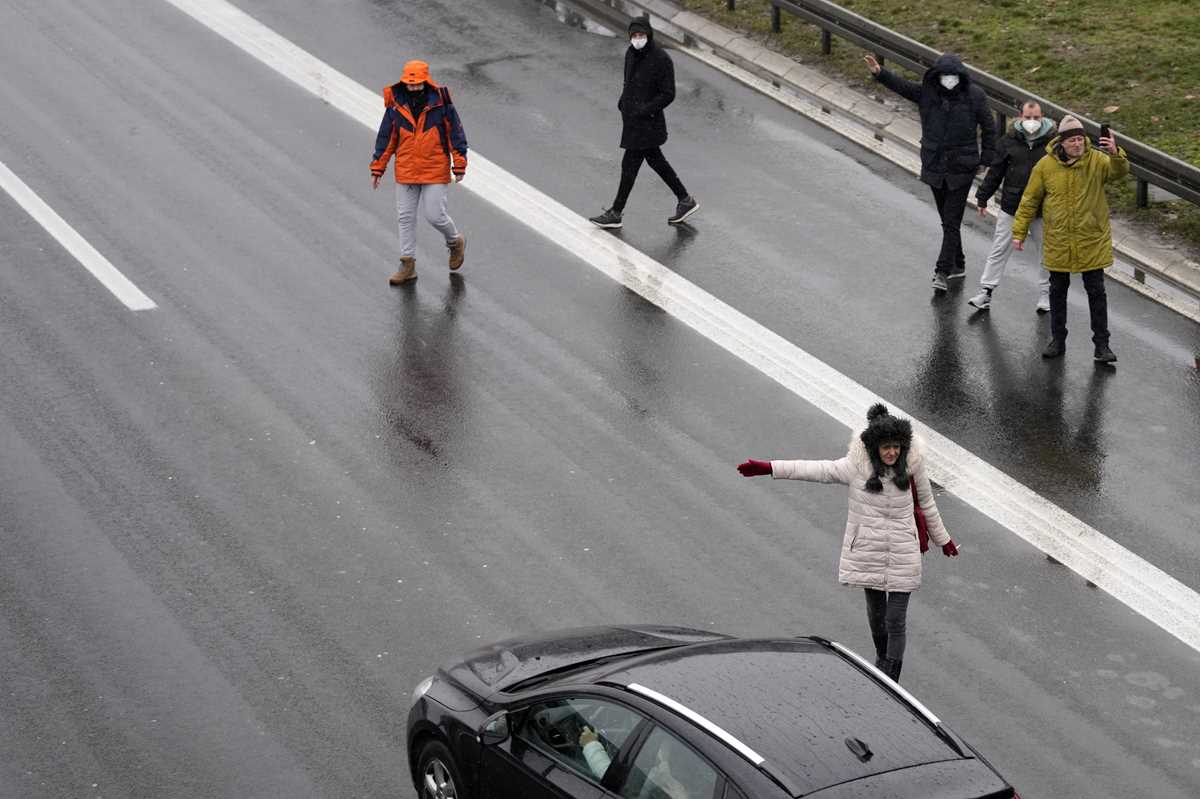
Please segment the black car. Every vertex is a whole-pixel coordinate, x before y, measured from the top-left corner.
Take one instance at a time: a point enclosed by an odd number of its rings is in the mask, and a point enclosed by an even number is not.
[[[539,799],[547,797],[582,799],[763,799],[809,797],[820,799],[1018,799],[1012,787],[974,750],[903,689],[849,649],[819,638],[743,639],[691,629],[641,626],[578,629],[496,643],[450,664],[417,686],[408,722],[408,749],[414,784],[422,799]]]

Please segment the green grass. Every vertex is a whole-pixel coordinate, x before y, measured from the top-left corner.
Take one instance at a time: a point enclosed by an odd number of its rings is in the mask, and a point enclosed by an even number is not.
[[[1195,0],[842,0],[841,6],[939,50],[958,52],[970,64],[1098,121],[1109,121],[1119,134],[1124,133],[1187,162],[1200,166],[1200,3]],[[820,54],[820,30],[784,13],[784,32],[772,35],[767,0],[737,0],[737,11],[728,11],[726,0],[680,0],[683,7],[771,42],[773,47],[808,64],[819,64],[871,93],[886,92],[867,76],[861,50],[835,37],[832,56]],[[1113,207],[1129,218],[1200,246],[1200,208],[1186,202],[1154,204],[1151,209],[1136,209],[1132,181],[1109,192]]]

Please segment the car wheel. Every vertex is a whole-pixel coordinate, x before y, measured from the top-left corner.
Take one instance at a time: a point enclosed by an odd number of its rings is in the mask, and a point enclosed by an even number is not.
[[[418,760],[420,795],[421,799],[469,799],[468,795],[453,758],[448,748],[441,741],[431,741],[422,748]]]

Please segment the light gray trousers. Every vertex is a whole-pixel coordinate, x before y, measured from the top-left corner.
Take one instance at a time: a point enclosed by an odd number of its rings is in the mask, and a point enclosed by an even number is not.
[[[997,218],[993,243],[983,271],[980,283],[982,287],[994,289],[1000,282],[1008,262],[1014,251],[1012,243],[1012,232],[1016,218],[1000,209]],[[1030,265],[1036,265],[1039,270],[1039,287],[1043,293],[1049,292],[1049,273],[1043,268],[1043,223],[1041,217],[1037,217],[1031,224],[1021,253]]]
[[[415,257],[416,249],[417,216],[419,211],[431,225],[443,235],[447,244],[451,243],[459,235],[454,222],[447,212],[448,184],[411,184],[397,183],[396,188],[396,205],[401,257]]]

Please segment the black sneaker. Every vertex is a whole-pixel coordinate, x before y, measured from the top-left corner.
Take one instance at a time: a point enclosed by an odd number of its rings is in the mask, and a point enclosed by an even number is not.
[[[1117,357],[1107,344],[1096,344],[1094,351],[1094,359],[1097,363],[1108,364],[1117,362]]]
[[[948,287],[945,275],[939,271],[935,271],[931,283],[932,287],[935,292],[945,292]]]
[[[618,229],[622,228],[622,214],[611,208],[606,210],[600,215],[591,218],[588,220],[600,228],[609,229]]]
[[[965,265],[957,265],[945,276],[949,280],[964,279],[966,272]]]
[[[677,224],[683,222],[699,210],[700,206],[698,202],[691,195],[678,202],[675,214],[668,218],[668,224]]]
[[[1052,359],[1062,357],[1065,353],[1065,340],[1053,337],[1041,354],[1044,359]]]

